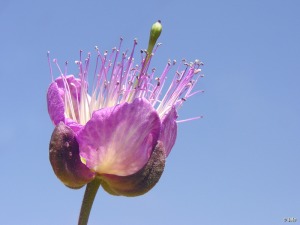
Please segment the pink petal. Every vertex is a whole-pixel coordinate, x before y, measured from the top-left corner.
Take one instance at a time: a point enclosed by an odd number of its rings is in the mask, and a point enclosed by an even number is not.
[[[82,126],[77,123],[77,122],[65,117],[65,105],[64,100],[65,90],[65,86],[61,77],[60,77],[55,80],[56,81],[51,83],[48,89],[47,98],[48,108],[48,112],[52,121],[56,126],[59,122],[63,122],[70,127],[71,127],[74,132],[77,132]],[[77,109],[77,102],[80,101],[81,81],[73,76],[74,75],[70,75],[65,77],[66,80],[69,88],[72,99],[72,103],[75,109]],[[74,112],[77,113],[77,111]]]
[[[104,174],[100,176],[102,187],[109,193],[113,195],[121,195],[131,197],[142,195],[146,193],[154,187],[159,180],[164,170],[166,157],[164,147],[162,143],[159,140],[150,158],[146,164],[142,169],[131,175],[127,176],[122,176],[110,175]]]
[[[78,139],[81,157],[86,158],[86,165],[92,170],[100,174],[110,174],[122,176],[130,175],[138,171],[147,163],[156,144],[160,133],[161,123],[158,115],[154,108],[145,100],[141,99],[136,99],[131,103],[125,103],[112,107],[99,110],[93,113],[91,120],[87,122],[86,126],[78,133]]]
[[[62,97],[63,93],[61,89],[60,90],[56,82],[52,82],[48,88],[47,97],[48,112],[49,114],[51,119],[56,126],[59,122],[64,121],[65,116],[64,115],[64,102]]]
[[[78,99],[80,101],[81,84],[81,80],[79,78],[75,78],[74,75],[69,75],[65,77],[66,82],[67,80],[68,86],[68,87],[70,91],[72,98],[76,101]],[[58,77],[55,81],[57,84],[59,89],[61,89],[63,91],[65,89],[65,85],[62,78],[60,77]]]
[[[84,126],[80,124],[79,124],[73,120],[68,118],[65,118],[65,124],[69,127],[76,133],[80,132],[78,131]]]
[[[174,107],[163,117],[162,122],[161,134],[159,139],[163,144],[165,148],[166,154],[168,156],[171,150],[175,143],[177,134],[177,127],[176,120],[178,116],[177,117],[177,113]]]

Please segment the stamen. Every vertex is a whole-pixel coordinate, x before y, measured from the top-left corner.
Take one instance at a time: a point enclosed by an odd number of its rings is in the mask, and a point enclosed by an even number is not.
[[[188,98],[198,93],[204,91],[201,90],[193,92],[192,91],[199,78],[203,76],[199,67],[204,64],[198,60],[192,63],[188,63],[184,58],[179,64],[172,81],[165,94],[162,96],[162,91],[166,82],[167,76],[172,66],[176,65],[176,60],[169,60],[160,76],[155,77],[156,68],[149,69],[152,58],[161,44],[157,44],[154,50],[155,42],[150,37],[151,44],[147,50],[141,50],[141,60],[139,65],[134,65],[134,54],[137,44],[137,39],[134,39],[133,47],[129,57],[127,56],[128,50],[120,54],[123,38],[120,38],[119,46],[112,49],[110,53],[106,50],[102,55],[96,45],[95,47],[97,53],[96,64],[93,76],[93,82],[90,96],[88,93],[88,76],[90,64],[91,53],[88,53],[86,59],[82,62],[82,50],[80,50],[79,56],[79,60],[74,62],[77,64],[79,72],[75,82],[70,82],[67,67],[68,62],[65,62],[65,69],[63,74],[55,58],[53,61],[57,67],[60,73],[64,91],[65,113],[67,117],[76,121],[81,124],[85,124],[91,117],[94,111],[126,102],[130,103],[136,98],[143,98],[148,100],[150,104],[154,107],[161,118],[168,113],[173,106],[178,110]],[[52,69],[50,63],[49,51],[47,54],[51,77],[53,81]],[[201,118],[200,116],[194,118],[178,121],[178,123]],[[158,28],[162,25],[158,24]]]
[[[175,122],[178,123],[186,122],[194,120],[201,119],[203,118],[203,116],[200,116],[196,117],[183,120],[179,120]]]
[[[67,69],[68,61],[65,61],[65,67],[64,76],[68,75],[67,74]]]
[[[51,77],[53,83],[54,81],[53,72],[52,67],[50,61],[50,51],[47,52],[47,58],[48,64],[50,71],[50,73]]]
[[[56,65],[61,75],[61,77],[64,87],[64,91],[65,105],[65,112],[68,117],[70,117],[76,121],[76,118],[73,105],[72,99],[69,86],[65,75],[63,74],[61,69],[57,61],[57,59],[53,59],[53,61]]]

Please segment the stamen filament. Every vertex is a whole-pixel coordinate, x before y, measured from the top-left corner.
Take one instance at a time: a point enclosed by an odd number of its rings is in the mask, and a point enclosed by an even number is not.
[[[129,58],[127,55],[128,51],[126,51],[120,55],[123,39],[120,37],[119,48],[113,48],[111,52],[105,51],[102,55],[97,46],[95,47],[97,55],[92,86],[90,95],[88,88],[88,76],[90,64],[91,53],[88,53],[86,59],[82,62],[82,50],[80,50],[79,61],[75,61],[79,71],[78,78],[73,78],[73,75],[67,76],[67,63],[66,61],[64,74],[61,70],[55,58],[54,61],[61,75],[62,88],[64,92],[65,112],[65,116],[83,125],[90,119],[94,111],[126,102],[130,103],[136,98],[143,98],[148,100],[151,105],[155,108],[160,118],[167,114],[172,107],[179,109],[186,100],[186,99],[202,91],[191,92],[201,76],[197,74],[202,70],[198,68],[204,64],[197,60],[193,63],[187,63],[184,59],[179,65],[170,85],[164,95],[161,95],[166,83],[167,75],[176,62],[169,60],[162,73],[159,77],[155,78],[155,68],[148,72],[153,55],[161,44],[156,44],[157,39],[161,31],[157,30],[156,37],[150,37],[149,42],[148,49],[141,51],[141,63],[138,65],[134,65],[134,55],[137,44],[137,40],[135,38]],[[52,77],[52,69],[50,66],[50,72]],[[158,28],[162,28],[159,22]],[[50,62],[48,51],[48,61]],[[75,79],[74,84],[71,79]],[[195,73],[197,77],[194,79]],[[183,70],[180,68],[184,66]]]

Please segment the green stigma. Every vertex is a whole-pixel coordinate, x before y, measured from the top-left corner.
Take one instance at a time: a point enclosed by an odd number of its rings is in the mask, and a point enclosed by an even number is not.
[[[148,52],[148,56],[151,55],[151,54],[156,43],[162,31],[162,27],[161,22],[159,19],[157,22],[153,24],[150,31],[150,35],[148,47],[147,52]]]

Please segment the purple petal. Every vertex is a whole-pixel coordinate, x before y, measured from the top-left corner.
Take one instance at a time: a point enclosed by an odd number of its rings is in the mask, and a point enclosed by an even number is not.
[[[102,187],[109,193],[113,195],[121,195],[131,197],[138,196],[144,194],[152,189],[159,180],[163,172],[165,165],[165,161],[166,157],[164,147],[162,143],[159,140],[150,158],[147,163],[142,169],[137,172],[133,174],[128,176],[124,176],[108,175],[104,174],[100,176],[102,180]]]
[[[176,120],[178,116],[176,111],[174,107],[163,117],[162,122],[161,134],[159,139],[163,144],[165,148],[166,154],[168,156],[171,150],[175,143],[177,135],[177,127]]]
[[[65,117],[65,104],[64,100],[65,92],[65,85],[61,76],[55,80],[56,81],[51,83],[48,89],[47,98],[48,108],[48,112],[52,121],[56,126],[60,121],[64,122],[73,129],[73,131],[77,132],[80,127],[80,125],[78,129],[78,123],[70,119],[66,118]],[[81,81],[73,76],[74,75],[70,75],[65,77],[65,78],[72,101],[73,106],[75,109],[76,118],[78,118],[78,113],[76,109],[78,108],[78,102],[80,102]]]
[[[68,118],[65,119],[65,124],[69,127],[76,133],[80,132],[78,131],[84,126],[80,124],[79,124],[73,120]]]
[[[63,93],[64,92],[60,89],[59,88],[56,82],[52,82],[48,88],[47,97],[48,112],[49,114],[51,119],[56,126],[59,122],[64,121],[65,118],[64,113],[64,102],[62,97]]]
[[[80,148],[80,156],[86,159],[86,165],[92,170],[100,174],[112,174],[122,176],[130,175],[138,171],[147,163],[156,144],[160,133],[161,123],[158,115],[154,108],[146,101],[142,99],[135,99],[132,104],[126,103],[94,112],[91,119],[82,130],[78,133],[78,140]]]
[[[67,80],[68,87],[70,91],[72,98],[76,101],[78,99],[80,101],[81,84],[81,80],[77,78],[74,77],[74,75],[69,75],[65,77],[66,82]],[[65,85],[62,78],[60,77],[58,77],[55,81],[57,84],[59,89],[63,90],[65,89]]]

